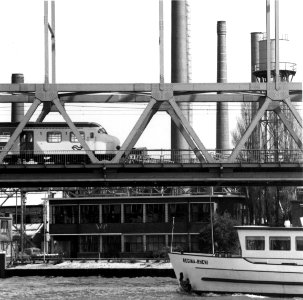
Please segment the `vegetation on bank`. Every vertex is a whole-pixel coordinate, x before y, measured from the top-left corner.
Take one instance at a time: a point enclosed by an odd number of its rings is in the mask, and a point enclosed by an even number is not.
[[[242,190],[246,195],[246,202],[248,207],[247,224],[277,226],[283,226],[285,220],[291,220],[292,217],[290,213],[291,201],[296,200],[296,187],[282,186],[278,187],[274,186],[251,186],[249,187],[243,187]],[[271,111],[267,111],[256,127],[252,134],[245,144],[244,148],[253,152],[253,150],[262,150],[262,159],[266,162],[271,162],[272,158],[275,161],[290,162],[297,159],[291,150],[300,150],[298,146],[283,123],[277,115],[277,114]],[[236,129],[232,133],[232,140],[233,146],[237,144],[251,123],[256,113],[257,109],[256,104],[247,103],[243,103],[241,107],[241,114],[237,121]],[[281,104],[281,109],[286,117],[292,128],[302,140],[302,131],[287,106]],[[279,157],[279,152],[283,156]]]

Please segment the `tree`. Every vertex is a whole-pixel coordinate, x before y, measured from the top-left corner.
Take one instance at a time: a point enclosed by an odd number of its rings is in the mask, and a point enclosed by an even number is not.
[[[250,223],[255,224],[264,224],[280,226],[283,225],[285,219],[290,218],[290,201],[295,199],[295,191],[296,187],[245,187],[250,214]],[[270,161],[274,158],[274,161],[279,161],[279,155],[281,152],[283,161],[294,161],[295,157],[289,149],[299,150],[299,148],[282,122],[274,112],[268,111],[251,136],[243,147],[248,150],[263,150],[263,161]],[[241,108],[241,115],[238,120],[236,129],[232,133],[232,143],[236,145],[250,124],[255,110],[253,110],[250,104],[244,103]],[[301,132],[291,112],[285,105],[281,105],[281,109],[298,136],[301,136]]]
[[[214,248],[215,252],[226,252],[234,254],[238,254],[239,247],[239,243],[237,233],[235,226],[240,225],[239,221],[233,219],[229,213],[224,213],[223,215],[215,214],[214,217],[213,224],[214,244]],[[212,231],[211,224],[207,224],[209,225],[203,227],[200,231],[200,237],[201,252],[208,253],[212,253]]]

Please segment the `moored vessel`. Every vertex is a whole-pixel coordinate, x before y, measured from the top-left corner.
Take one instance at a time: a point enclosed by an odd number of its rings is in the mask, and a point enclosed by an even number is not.
[[[214,292],[219,293],[248,293],[266,295],[280,295],[278,296],[290,295],[303,296],[303,227],[278,227],[256,226],[236,226],[241,247],[241,255],[235,256],[226,253],[222,254],[181,253],[173,252],[169,254],[171,263],[182,288],[185,290],[200,293]]]

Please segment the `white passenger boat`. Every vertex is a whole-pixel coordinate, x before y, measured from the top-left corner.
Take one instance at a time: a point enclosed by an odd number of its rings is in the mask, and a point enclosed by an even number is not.
[[[169,254],[170,260],[181,287],[185,290],[200,293],[214,292],[217,293],[248,293],[266,295],[274,295],[285,296],[283,295],[303,296],[303,227],[275,227],[257,226],[238,226],[237,229],[242,252],[242,256],[233,256],[226,254],[219,254],[181,253],[173,252]]]

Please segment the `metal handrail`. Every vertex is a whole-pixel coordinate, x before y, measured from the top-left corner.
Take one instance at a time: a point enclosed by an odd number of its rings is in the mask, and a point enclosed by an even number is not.
[[[279,40],[285,40],[289,41],[289,39],[288,34],[280,34]],[[263,38],[262,36],[261,40],[267,40],[267,35],[265,31],[263,34]]]
[[[125,155],[123,150],[117,150],[110,153],[106,151],[92,151],[99,160],[103,163],[109,163],[113,159],[115,155],[122,151],[123,153],[120,163],[127,164],[174,164],[178,163],[185,164],[199,164],[203,163],[197,157],[194,151],[185,149],[184,150],[144,149],[132,150],[129,154]],[[31,151],[10,151],[3,161],[3,164],[10,165],[27,165],[42,164],[46,165],[51,164],[89,164],[90,160],[88,156],[88,151],[81,150],[81,151]],[[236,162],[255,163],[265,163],[269,162],[284,163],[299,163],[303,162],[303,152],[300,150],[270,149],[272,150],[256,149],[242,149],[236,158]],[[227,150],[209,149],[208,152],[214,160],[215,163],[220,162],[228,163],[233,149]],[[202,151],[198,152],[203,155]]]
[[[296,72],[297,68],[296,69],[297,65],[296,63],[288,62],[279,62],[279,67],[280,71],[289,71]],[[259,63],[254,65],[254,71],[266,71],[267,69],[267,63]],[[272,61],[270,64],[270,68],[273,70],[275,70],[276,66],[275,65],[275,61]]]

